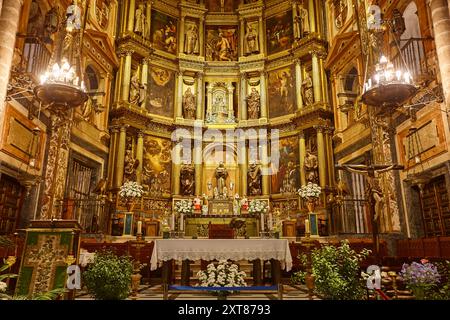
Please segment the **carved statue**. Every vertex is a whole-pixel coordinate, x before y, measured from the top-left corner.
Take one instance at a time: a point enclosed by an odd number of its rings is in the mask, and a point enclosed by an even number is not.
[[[199,47],[198,32],[197,25],[191,25],[185,36],[186,37],[184,51],[187,54],[198,54],[199,52]]]
[[[302,91],[303,101],[306,106],[312,105],[314,103],[314,99],[313,84],[312,79],[309,73],[306,73],[305,79],[303,80],[302,85]]]
[[[136,10],[135,15],[135,23],[134,32],[142,35],[143,38],[146,38],[146,21],[145,8],[143,3],[141,3]]]
[[[289,161],[288,164],[285,174],[283,178],[282,185],[280,189],[281,193],[292,193],[296,191],[296,169],[294,163],[291,161]]]
[[[180,175],[182,189],[181,191],[182,195],[193,195],[194,193],[194,186],[195,180],[194,172],[195,174],[194,166],[191,164],[183,164],[181,168]]]
[[[184,118],[187,119],[195,119],[196,103],[196,98],[192,92],[190,87],[188,87],[185,92],[183,96],[183,102],[182,102],[184,114]]]
[[[131,79],[130,86],[130,104],[134,104],[140,106],[144,103],[145,99],[145,87],[141,85],[140,81],[139,80],[139,74],[138,70],[136,70],[133,75]]]
[[[257,119],[259,118],[260,106],[260,95],[256,88],[252,88],[250,94],[247,98],[247,102],[248,114],[249,119]]]
[[[244,49],[244,53],[245,55],[249,55],[260,52],[259,51],[258,35],[252,24],[247,24],[247,33],[245,34]]]
[[[317,183],[317,178],[318,160],[317,156],[316,156],[310,152],[307,152],[307,155],[305,156],[304,165],[306,180],[309,182]]]
[[[128,149],[127,151],[126,149],[125,160],[125,165],[124,170],[125,176],[127,176],[130,180],[134,180],[135,176],[136,170],[139,164],[139,160],[135,159],[132,154],[132,150]]]
[[[303,38],[304,36],[310,32],[310,28],[308,14],[308,10],[304,8],[302,4],[301,3],[298,9],[298,16],[296,17],[296,21],[297,27],[299,31],[297,35],[299,38]]]
[[[226,180],[228,176],[228,172],[226,168],[225,167],[223,162],[220,162],[218,167],[215,170],[215,175],[217,182],[217,192],[219,197],[222,198],[226,198],[226,194],[225,192],[227,191],[226,184]]]
[[[248,189],[249,195],[261,195],[262,190],[261,187],[261,170],[259,166],[255,163],[252,163],[249,168],[248,173]]]

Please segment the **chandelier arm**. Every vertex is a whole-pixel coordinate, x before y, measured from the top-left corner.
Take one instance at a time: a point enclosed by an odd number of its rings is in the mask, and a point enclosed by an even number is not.
[[[387,22],[388,27],[389,31],[393,37],[394,41],[395,44],[399,52],[399,54],[403,63],[405,67],[405,68],[409,74],[412,74],[401,51],[401,48],[399,42],[396,37],[392,30],[391,23],[389,22]]]

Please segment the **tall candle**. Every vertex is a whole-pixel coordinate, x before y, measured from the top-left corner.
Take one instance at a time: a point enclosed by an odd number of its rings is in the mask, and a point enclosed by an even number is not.
[[[269,230],[272,230],[273,228],[273,219],[272,214],[273,213],[269,212],[268,221],[268,226]]]
[[[172,231],[176,230],[175,229],[175,215],[176,214],[172,213],[171,226]]]
[[[181,213],[180,218],[180,223],[179,230],[182,231],[184,230],[184,215],[185,214]]]
[[[261,231],[265,232],[263,231],[265,231],[264,220],[264,215],[265,214],[261,213]]]
[[[142,221],[138,221],[137,224],[137,234],[142,234]]]
[[[310,223],[309,219],[305,219],[305,233],[310,233]]]

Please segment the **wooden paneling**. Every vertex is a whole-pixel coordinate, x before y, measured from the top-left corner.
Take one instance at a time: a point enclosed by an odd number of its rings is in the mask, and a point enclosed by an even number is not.
[[[1,175],[0,184],[0,234],[10,234],[14,232],[17,227],[18,222],[24,194],[24,189],[16,180],[5,175]]]

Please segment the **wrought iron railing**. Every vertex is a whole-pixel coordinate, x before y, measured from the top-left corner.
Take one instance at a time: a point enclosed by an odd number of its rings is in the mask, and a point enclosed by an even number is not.
[[[20,68],[22,72],[26,73],[32,76],[33,80],[39,81],[41,75],[47,70],[48,66],[51,57],[51,53],[46,45],[40,38],[36,37],[24,36],[18,35],[18,38],[24,38],[24,43],[21,56]]]

